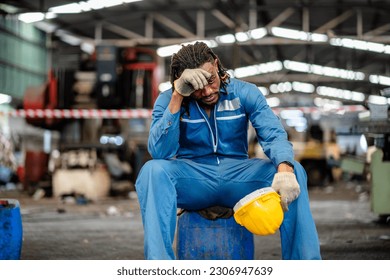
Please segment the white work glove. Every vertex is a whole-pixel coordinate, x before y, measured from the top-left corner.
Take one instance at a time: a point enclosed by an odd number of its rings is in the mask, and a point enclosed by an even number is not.
[[[202,89],[208,84],[208,80],[212,74],[202,69],[197,68],[199,69],[185,69],[182,74],[178,79],[174,81],[174,86],[176,91],[180,94],[185,97],[190,96],[193,92],[197,90]]]
[[[271,187],[281,196],[281,204],[284,211],[288,211],[288,206],[291,202],[297,198],[300,193],[300,188],[296,178],[295,174],[291,172],[279,172],[275,174]]]

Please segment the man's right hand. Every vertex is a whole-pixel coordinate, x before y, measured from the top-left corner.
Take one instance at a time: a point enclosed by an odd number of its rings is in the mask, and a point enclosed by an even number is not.
[[[198,69],[185,69],[182,74],[178,79],[174,81],[174,86],[176,91],[180,94],[185,97],[190,96],[193,92],[197,90],[202,89],[208,84],[208,79],[210,78],[211,74],[208,72],[202,69],[196,68]]]

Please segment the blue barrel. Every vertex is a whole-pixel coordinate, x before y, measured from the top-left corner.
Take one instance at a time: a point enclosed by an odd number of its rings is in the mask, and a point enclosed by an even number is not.
[[[237,224],[233,217],[226,219],[208,220],[196,212],[184,212],[178,219],[178,223],[176,239],[176,247],[177,259],[182,260],[249,260],[254,259],[254,241],[253,234],[249,232],[246,228]]]
[[[22,222],[19,203],[17,200],[11,199],[0,199],[0,260],[19,260],[21,255],[23,233],[22,226]]]

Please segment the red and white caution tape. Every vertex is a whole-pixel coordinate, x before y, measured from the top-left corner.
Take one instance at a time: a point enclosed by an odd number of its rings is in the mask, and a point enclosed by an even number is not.
[[[127,109],[119,110],[97,109],[33,109],[29,109],[25,110],[21,109],[19,110],[13,110],[6,112],[4,111],[0,112],[0,115],[7,115],[12,117],[35,118],[44,118],[67,119],[72,119],[95,118],[112,118],[116,119],[123,118],[127,119],[134,118],[150,118],[152,111],[149,109]]]
[[[0,111],[0,115],[7,115],[12,117],[33,118],[66,119],[103,118],[110,119],[120,119],[143,118],[150,118],[152,114],[152,109],[121,109],[117,110],[113,109],[112,110],[106,109],[26,109],[28,110],[20,109],[18,110]],[[327,112],[331,113],[344,112],[357,112],[366,111],[366,107],[359,105],[350,105],[348,106],[343,106],[339,108],[330,110],[326,110],[316,107],[295,107],[277,108],[273,108],[273,110],[277,115],[283,110],[300,110],[304,113],[322,112],[323,113]]]

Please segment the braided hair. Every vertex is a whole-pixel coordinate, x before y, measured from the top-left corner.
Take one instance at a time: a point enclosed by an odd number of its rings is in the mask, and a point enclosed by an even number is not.
[[[216,58],[217,60],[218,74],[221,81],[221,87],[225,88],[229,80],[229,75],[226,70],[222,65],[219,59],[215,53],[203,42],[197,42],[194,44],[190,44],[182,47],[177,53],[173,54],[171,61],[170,70],[171,71],[170,76],[172,86],[174,89],[174,81],[179,78],[185,69],[193,69],[198,68],[207,62],[213,63]]]

